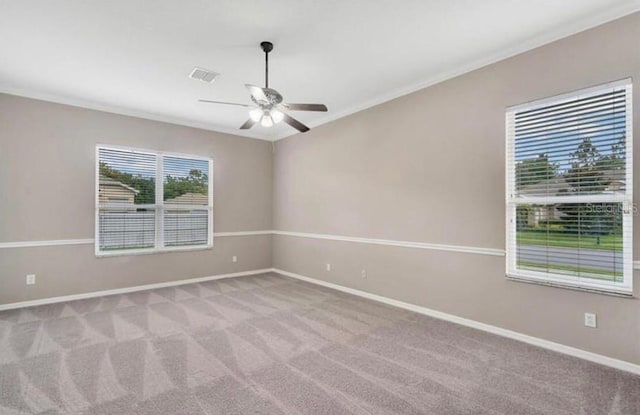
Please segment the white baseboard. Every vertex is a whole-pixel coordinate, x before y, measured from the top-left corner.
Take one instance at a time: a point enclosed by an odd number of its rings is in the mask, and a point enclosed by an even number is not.
[[[252,275],[272,272],[271,268],[224,274],[174,281],[137,286],[108,290],[54,297],[42,299],[26,301],[4,304],[0,304],[0,311],[57,303],[119,294],[129,293],[139,291],[168,287],[214,280]]]
[[[598,354],[569,346],[542,339],[480,322],[397,300],[328,282],[275,268],[271,271],[293,278],[330,288],[404,309],[432,317],[444,320],[519,341],[603,365],[640,375],[640,366],[632,363]]]
[[[5,304],[0,304],[0,311],[99,297],[194,283],[273,272],[296,279],[323,286],[418,313],[498,335],[596,363],[640,375],[640,366],[632,363],[561,344],[538,338],[502,328],[405,302],[320,280],[275,268],[262,269],[231,273],[160,283],[63,296]]]

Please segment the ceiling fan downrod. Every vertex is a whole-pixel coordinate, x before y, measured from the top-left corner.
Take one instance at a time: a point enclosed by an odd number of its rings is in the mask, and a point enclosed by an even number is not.
[[[273,44],[268,41],[264,41],[260,43],[260,44],[262,48],[265,53],[265,88],[269,88],[268,75],[268,55],[273,49]]]

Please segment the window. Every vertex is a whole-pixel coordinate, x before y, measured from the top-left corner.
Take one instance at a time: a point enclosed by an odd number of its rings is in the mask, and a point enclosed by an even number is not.
[[[632,194],[632,140],[631,81],[625,80],[545,100],[509,108],[506,115],[507,145],[507,265],[507,277],[599,291],[631,294],[633,265],[632,254],[632,217],[634,213]]]
[[[150,252],[212,247],[212,160],[194,156],[167,154],[149,151],[97,146],[96,179],[96,255]]]

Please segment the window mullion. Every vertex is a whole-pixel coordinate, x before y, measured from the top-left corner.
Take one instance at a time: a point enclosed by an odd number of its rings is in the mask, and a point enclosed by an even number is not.
[[[164,191],[163,168],[164,155],[160,154],[157,156],[156,175],[155,197],[156,211],[156,249],[160,249],[164,248]]]
[[[207,234],[207,244],[212,247],[213,243],[213,235],[214,231],[213,226],[214,226],[213,217],[213,198],[214,200],[213,191],[214,180],[213,171],[213,161],[208,159],[208,201],[207,206],[208,216],[207,227],[208,225]]]

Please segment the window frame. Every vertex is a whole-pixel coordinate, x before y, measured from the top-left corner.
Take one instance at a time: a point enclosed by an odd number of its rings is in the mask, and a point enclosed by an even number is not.
[[[507,279],[536,283],[564,288],[570,288],[595,292],[629,296],[633,296],[633,216],[634,212],[633,195],[633,86],[631,77],[624,79],[518,105],[507,107],[505,113],[505,210],[506,216],[505,237],[506,255],[505,270]],[[617,196],[595,195],[529,197],[526,201],[515,196],[516,169],[515,150],[515,125],[513,121],[518,112],[599,94],[614,88],[626,88],[625,127],[626,134],[625,147],[625,194]],[[610,202],[622,203],[623,209],[622,219],[623,261],[623,282],[591,280],[587,278],[556,273],[517,268],[517,249],[516,210],[519,204],[548,204],[551,200],[556,203],[589,203]]]
[[[94,191],[95,195],[94,252],[96,257],[105,257],[187,251],[195,251],[212,249],[214,244],[214,225],[213,188],[214,178],[213,159],[209,157],[173,152],[151,150],[125,146],[97,144],[95,150],[95,162],[94,177],[95,187]],[[155,204],[135,205],[139,208],[145,208],[153,209],[155,213],[155,233],[154,246],[150,248],[126,249],[117,249],[106,251],[100,249],[100,209],[106,205],[99,203],[99,182],[100,172],[99,165],[101,149],[108,150],[123,151],[141,154],[154,155],[156,159]],[[164,157],[170,157],[206,161],[208,165],[208,205],[198,205],[197,209],[206,209],[208,213],[208,220],[207,243],[198,245],[174,246],[164,246],[164,213],[167,207],[181,209],[186,209],[195,206],[191,205],[167,205],[164,201],[164,186],[163,163]],[[114,203],[113,208],[119,207]]]

